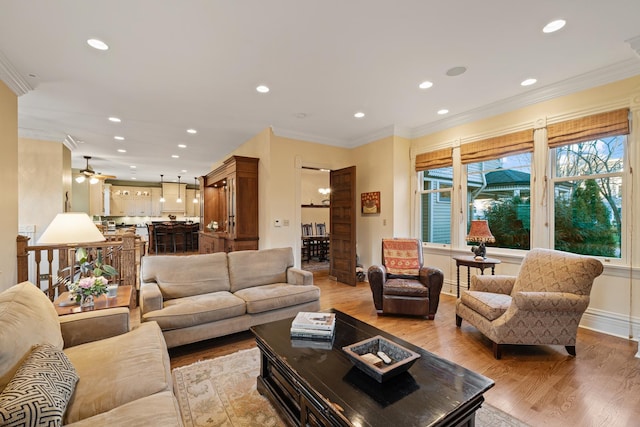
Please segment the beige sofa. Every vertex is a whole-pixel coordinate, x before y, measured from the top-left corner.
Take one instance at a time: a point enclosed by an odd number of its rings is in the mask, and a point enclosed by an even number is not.
[[[104,426],[122,425],[131,426],[181,426],[182,422],[177,402],[172,390],[169,356],[161,330],[156,323],[148,322],[133,330],[129,330],[129,312],[127,308],[117,308],[87,312],[58,317],[52,303],[36,286],[28,282],[23,282],[0,293],[0,426],[19,419],[26,425],[34,418],[43,425]]]
[[[255,325],[294,316],[300,311],[317,311],[320,307],[320,289],[313,285],[313,273],[293,267],[294,258],[292,248],[269,249],[183,256],[144,256],[141,263],[140,298],[140,311],[142,323],[154,320],[159,324],[169,348],[246,330]]]

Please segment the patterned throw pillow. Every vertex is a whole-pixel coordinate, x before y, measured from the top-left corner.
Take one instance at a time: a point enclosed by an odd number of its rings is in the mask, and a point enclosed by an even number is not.
[[[60,350],[48,344],[43,344],[34,347],[29,355],[18,369],[15,375],[0,395],[0,425],[11,427],[50,426],[61,426],[63,417],[67,404],[73,393],[78,377],[75,369],[65,354]]]
[[[420,266],[418,250],[419,248],[415,239],[383,239],[383,254],[385,266],[388,274],[397,275],[406,275],[415,276],[419,274]]]

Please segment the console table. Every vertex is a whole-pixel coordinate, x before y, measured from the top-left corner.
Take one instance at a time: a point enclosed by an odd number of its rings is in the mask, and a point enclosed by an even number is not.
[[[502,263],[500,260],[491,258],[485,258],[482,260],[476,260],[474,256],[458,256],[452,258],[456,261],[457,273],[457,297],[460,298],[460,266],[467,266],[467,287],[469,290],[470,282],[470,271],[471,267],[479,268],[481,270],[481,274],[484,275],[484,269],[491,268],[492,275],[496,274],[495,273],[495,265]]]
[[[292,426],[406,426],[410,425],[431,426],[475,426],[475,411],[480,408],[484,400],[483,393],[494,385],[493,380],[431,353],[337,310],[330,310],[336,313],[334,341],[292,340],[290,336],[291,318],[252,327],[261,356],[261,370],[257,382],[257,390],[269,399],[285,420]],[[377,335],[381,335],[421,355],[409,370],[382,383],[377,382],[352,364],[341,348]]]

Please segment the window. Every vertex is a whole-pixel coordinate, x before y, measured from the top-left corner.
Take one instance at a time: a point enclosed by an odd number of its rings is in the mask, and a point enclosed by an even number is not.
[[[419,198],[421,225],[421,238],[423,242],[447,244],[451,244],[451,196],[453,173],[453,167],[442,168],[426,170],[419,173],[421,185],[419,193]]]
[[[494,159],[467,164],[467,186],[468,210],[469,225],[471,220],[484,219],[488,221],[489,227],[496,241],[487,245],[503,248],[530,249],[530,211],[531,153],[521,153]]]
[[[623,199],[622,194],[626,136],[621,135],[586,141],[558,147],[551,150],[552,160],[552,173],[554,216],[554,245],[555,249],[581,254],[621,258],[623,221],[622,214]]]

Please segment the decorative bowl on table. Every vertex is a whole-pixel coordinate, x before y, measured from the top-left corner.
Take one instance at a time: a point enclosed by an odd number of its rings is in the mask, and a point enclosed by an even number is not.
[[[371,338],[343,347],[342,349],[357,368],[381,383],[402,373],[408,370],[421,355],[378,335]],[[379,351],[384,353],[389,359],[387,363],[378,356]],[[382,362],[377,361],[376,358]]]

